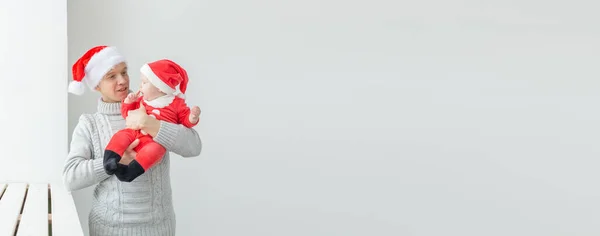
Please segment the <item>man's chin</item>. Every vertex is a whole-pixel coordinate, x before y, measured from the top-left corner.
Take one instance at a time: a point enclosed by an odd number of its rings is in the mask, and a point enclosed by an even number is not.
[[[115,93],[115,97],[121,98],[121,100],[125,99],[129,93],[130,92],[126,90],[124,91],[116,91]]]

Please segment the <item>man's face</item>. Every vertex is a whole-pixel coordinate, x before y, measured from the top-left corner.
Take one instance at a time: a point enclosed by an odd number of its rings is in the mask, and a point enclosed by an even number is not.
[[[126,63],[123,62],[113,67],[102,79],[96,88],[102,95],[104,102],[117,102],[121,101],[126,98],[129,92],[129,77]]]

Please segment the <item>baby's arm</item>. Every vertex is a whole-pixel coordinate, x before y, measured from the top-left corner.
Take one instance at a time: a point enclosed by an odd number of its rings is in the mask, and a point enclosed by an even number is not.
[[[195,106],[191,109],[187,106],[185,102],[183,100],[180,105],[178,111],[178,117],[181,124],[188,128],[191,128],[198,124],[199,120],[200,111],[199,107]]]
[[[196,124],[198,123],[200,118],[199,119],[200,112],[201,112],[199,107],[198,106],[194,106],[193,108],[192,106],[188,119],[192,124]]]
[[[140,101],[142,98],[142,96],[140,96],[136,93],[130,93],[124,100],[121,107],[121,112],[123,117],[125,118],[128,116],[128,112],[131,110],[135,110],[139,108],[140,106]]]

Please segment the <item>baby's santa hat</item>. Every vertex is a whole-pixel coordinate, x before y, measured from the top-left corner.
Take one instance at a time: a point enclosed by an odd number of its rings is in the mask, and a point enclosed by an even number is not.
[[[125,62],[125,58],[117,51],[115,47],[103,46],[97,46],[90,49],[80,58],[75,62],[72,68],[73,80],[69,83],[68,92],[81,96],[84,92],[84,82],[91,91],[97,86],[106,73],[110,71],[114,66],[122,62]]]
[[[188,76],[186,70],[176,63],[170,60],[166,59],[162,59],[160,60],[145,64],[140,69],[141,73],[147,77],[150,83],[151,83],[161,91],[167,94],[171,94],[175,95],[177,90],[176,87],[179,86],[180,93],[176,95],[182,98],[185,98],[185,94],[188,82]]]

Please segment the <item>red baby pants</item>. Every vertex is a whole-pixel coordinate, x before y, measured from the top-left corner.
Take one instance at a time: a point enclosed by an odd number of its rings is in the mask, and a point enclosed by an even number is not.
[[[122,157],[125,151],[135,139],[139,139],[139,144],[134,149],[137,153],[134,161],[130,165],[137,163],[146,171],[159,161],[160,161],[166,152],[166,149],[161,145],[155,142],[150,135],[141,133],[141,131],[127,128],[119,131],[113,135],[105,150],[109,150],[115,152],[121,157]]]

